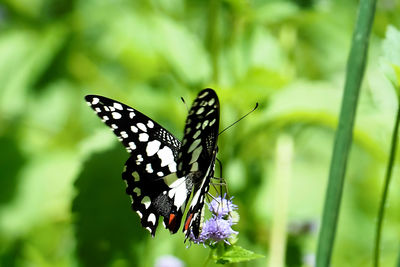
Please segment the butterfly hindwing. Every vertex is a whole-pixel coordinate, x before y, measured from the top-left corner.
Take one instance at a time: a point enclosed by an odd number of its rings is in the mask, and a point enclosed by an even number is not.
[[[149,230],[154,237],[158,223],[158,219],[160,215],[164,216],[164,226],[174,233],[179,229],[183,211],[185,207],[186,201],[191,192],[188,192],[184,183],[186,177],[176,178],[176,157],[181,145],[179,140],[157,123],[138,111],[117,101],[105,97],[94,95],[89,95],[84,98],[97,114],[113,131],[131,155],[125,165],[122,176],[127,184],[126,192],[132,197],[132,208],[137,212],[141,219],[142,226]]]

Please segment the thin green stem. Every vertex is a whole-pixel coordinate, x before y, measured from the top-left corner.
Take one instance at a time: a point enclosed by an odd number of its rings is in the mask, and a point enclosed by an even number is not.
[[[375,12],[376,0],[361,0],[359,6],[359,11],[352,42],[351,49],[348,60],[346,74],[346,80],[339,119],[339,123],[335,138],[335,141],[331,163],[328,184],[323,213],[322,222],[318,243],[316,267],[324,267],[330,265],[339,214],[341,199],[348,156],[351,145],[354,122],[359,93],[364,73],[366,62],[368,47],[368,41],[373,22]]]
[[[391,180],[393,167],[396,154],[398,137],[399,126],[400,120],[400,106],[399,106],[392,135],[391,144],[391,148],[385,177],[383,190],[380,204],[378,214],[378,218],[377,223],[375,240],[374,255],[374,266],[377,267],[379,266],[380,251],[381,239],[382,226],[385,212],[385,207],[387,199],[389,186]]]

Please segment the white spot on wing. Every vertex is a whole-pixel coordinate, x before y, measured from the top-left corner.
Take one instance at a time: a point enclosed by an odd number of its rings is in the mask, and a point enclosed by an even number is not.
[[[148,141],[149,135],[146,133],[142,133],[140,134],[139,135],[139,141],[144,142]]]
[[[153,128],[154,126],[154,124],[150,119],[147,124],[147,125],[149,128]]]
[[[92,100],[91,104],[94,105],[98,103],[99,103],[99,98],[95,97],[92,99]]]
[[[197,130],[195,134],[193,136],[194,139],[198,138],[201,132],[200,130]]]
[[[207,126],[209,122],[208,120],[205,120],[202,125],[202,129],[204,130]]]
[[[168,167],[171,173],[177,172],[176,171],[176,163],[174,162],[170,164],[169,163]]]
[[[168,195],[169,197],[174,199],[174,205],[179,209],[187,199],[187,191],[186,187],[185,178],[180,178],[170,185],[171,189],[172,188],[168,193]]]
[[[206,96],[207,94],[208,96],[208,91],[205,91],[204,93],[198,96],[198,98],[202,98]]]
[[[128,143],[129,147],[133,150],[136,149],[136,146],[134,142],[130,142]]]
[[[214,109],[212,109],[205,115],[207,116],[214,112]]]
[[[138,131],[138,128],[134,126],[131,126],[131,131],[135,133],[139,132]]]
[[[204,107],[202,107],[198,109],[196,113],[198,115],[204,112]]]
[[[140,165],[143,160],[143,158],[141,154],[139,154],[138,156],[137,154],[136,164],[139,165]]]
[[[212,106],[214,103],[215,102],[215,98],[212,98],[208,103],[208,105]]]
[[[121,131],[120,134],[122,138],[128,138],[128,134],[124,131]]]
[[[137,196],[140,196],[141,194],[141,189],[138,187],[137,187],[132,191],[135,192]]]
[[[129,116],[131,119],[135,116],[134,112],[131,112],[130,111]]]
[[[96,106],[95,111],[97,113],[101,112],[101,110],[98,106],[97,108]]]
[[[161,167],[167,166],[168,165],[172,163],[174,163],[174,157],[172,151],[169,147],[165,146],[164,148],[160,149],[157,153],[158,156],[161,160]]]
[[[140,178],[139,174],[135,171],[133,172],[132,173],[132,177],[133,177],[135,182],[137,182],[141,179]]]
[[[157,175],[160,177],[164,176],[164,173],[160,171],[156,173],[158,174]]]
[[[161,142],[157,140],[154,140],[150,142],[147,145],[146,150],[147,156],[152,156],[159,150],[161,143]]]
[[[196,139],[191,145],[188,150],[188,153],[190,153],[199,145],[201,141],[200,139]]]
[[[215,117],[210,123],[209,125],[212,126],[216,121]]]
[[[155,214],[151,213],[150,213],[148,217],[148,222],[150,222],[154,225],[156,221],[156,219]]]
[[[112,112],[112,117],[115,119],[120,119],[122,117],[120,113],[116,112]]]
[[[198,203],[199,197],[201,193],[202,190],[201,189],[197,191],[196,191],[192,199],[191,203],[190,208],[192,208]],[[203,188],[204,184],[206,180],[207,179],[203,179],[202,183],[200,187],[201,188]]]
[[[116,109],[121,110],[123,110],[123,108],[121,104],[119,103],[114,103],[113,105]]]
[[[153,169],[152,168],[151,163],[148,163],[146,166],[146,171],[149,173],[153,173]]]
[[[139,216],[141,219],[143,216],[143,215],[140,211],[136,211],[136,212]]]
[[[193,172],[194,172],[198,171],[199,167],[198,169],[198,162],[194,162],[192,166],[190,171]]]
[[[203,146],[201,146],[197,147],[194,151],[193,150],[192,157],[189,164],[191,164],[198,160],[199,157],[203,148],[201,147]]]
[[[137,127],[142,130],[142,131],[147,132],[147,130],[146,126],[142,123],[137,123]]]
[[[146,209],[148,209],[151,204],[151,200],[150,199],[148,196],[146,196],[142,199],[141,203],[144,204]]]
[[[118,129],[118,126],[115,124],[111,124],[111,127],[114,129]]]

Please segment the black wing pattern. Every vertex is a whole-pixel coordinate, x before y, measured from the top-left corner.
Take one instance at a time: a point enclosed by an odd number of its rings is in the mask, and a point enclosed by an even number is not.
[[[110,127],[131,155],[125,165],[122,175],[127,184],[126,192],[132,197],[132,207],[138,214],[141,219],[141,223],[154,237],[158,224],[159,216],[164,216],[163,225],[173,233],[179,229],[188,199],[193,191],[192,201],[185,222],[183,230],[187,238],[192,231],[197,238],[200,231],[200,221],[205,195],[208,191],[210,179],[213,175],[215,158],[217,150],[217,143],[219,120],[219,102],[216,93],[211,89],[204,89],[199,94],[193,104],[186,122],[184,136],[182,144],[178,139],[157,123],[138,111],[117,101],[97,95],[89,95],[85,97],[88,104],[102,120],[106,125]]]
[[[164,216],[164,224],[167,229],[174,233],[179,229],[181,219],[187,197],[190,194],[184,186],[184,177],[178,180],[175,174],[176,170],[176,159],[178,151],[181,145],[180,141],[156,122],[134,109],[117,101],[105,97],[94,95],[89,95],[85,97],[87,102],[96,113],[113,131],[131,155],[125,165],[122,176],[127,184],[126,192],[132,197],[132,208],[137,212],[141,219],[142,226],[149,230],[154,237],[158,223],[158,219],[160,215]],[[169,220],[170,214],[175,214],[172,220]]]
[[[183,230],[187,238],[192,233],[197,238],[200,232],[200,225],[205,195],[208,193],[210,180],[214,173],[215,161],[217,150],[217,141],[219,129],[219,100],[214,90],[208,88],[201,91],[193,103],[186,121],[182,146],[179,151],[178,156],[178,163],[177,176],[181,177],[185,176],[191,183],[193,190],[193,194],[190,206],[184,224]]]

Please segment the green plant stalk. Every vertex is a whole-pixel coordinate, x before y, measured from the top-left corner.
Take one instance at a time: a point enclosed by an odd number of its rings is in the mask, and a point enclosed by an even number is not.
[[[356,110],[360,88],[366,64],[369,37],[373,22],[376,4],[376,0],[361,0],[359,6],[359,11],[353,35],[352,43],[347,65],[346,76],[338,127],[335,138],[335,142],[333,152],[330,168],[327,192],[325,198],[321,229],[319,235],[316,264],[317,267],[324,267],[330,265],[340,206],[343,189],[344,179],[347,161],[352,139],[352,134]]]
[[[393,130],[391,144],[391,148],[385,177],[383,190],[380,204],[378,214],[376,232],[375,238],[374,255],[374,266],[377,267],[379,266],[380,251],[381,237],[382,226],[384,217],[385,209],[390,181],[391,181],[393,167],[396,154],[397,146],[398,133],[400,120],[400,105],[397,111],[397,115],[395,121],[394,129]]]

